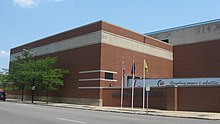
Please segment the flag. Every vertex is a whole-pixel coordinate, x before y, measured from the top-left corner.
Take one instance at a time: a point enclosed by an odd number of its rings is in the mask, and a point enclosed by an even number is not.
[[[148,67],[146,62],[144,58],[144,62],[143,75],[143,110],[145,107],[145,89],[146,85],[145,78],[149,73]]]
[[[137,79],[135,79],[134,82],[134,87],[136,87]]]
[[[149,72],[147,64],[144,58],[144,64],[145,76],[148,76],[149,74]]]
[[[132,75],[135,74],[135,69],[136,69],[134,60],[133,60],[131,72]]]

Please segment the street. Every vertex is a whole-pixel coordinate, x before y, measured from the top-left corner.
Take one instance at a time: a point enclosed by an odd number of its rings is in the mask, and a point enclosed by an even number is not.
[[[140,124],[199,124],[219,124],[220,122],[220,121],[210,120],[191,119],[183,118],[172,118],[168,117],[152,116],[143,115],[129,114],[120,113],[106,112],[96,111],[86,110],[74,109],[66,108],[54,107],[37,105],[29,104],[24,104],[9,102],[4,102],[0,101],[0,124],[135,124],[133,123]]]

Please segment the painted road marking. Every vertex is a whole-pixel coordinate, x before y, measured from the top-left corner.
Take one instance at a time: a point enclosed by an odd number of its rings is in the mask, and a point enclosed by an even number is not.
[[[58,120],[66,121],[78,123],[85,124],[87,124],[87,122],[80,121],[67,119],[63,118],[55,118]]]
[[[29,104],[25,104],[17,103],[14,105],[25,106],[29,106]]]

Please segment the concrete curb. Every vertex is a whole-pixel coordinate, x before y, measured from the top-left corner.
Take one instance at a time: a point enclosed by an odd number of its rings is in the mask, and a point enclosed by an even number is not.
[[[197,116],[177,115],[171,115],[163,113],[161,114],[160,112],[151,110],[147,113],[146,111],[134,109],[135,110],[127,110],[126,108],[122,108],[106,107],[91,106],[87,105],[77,105],[73,104],[57,103],[48,103],[48,104],[44,102],[36,101],[35,101],[34,105],[40,105],[56,107],[69,108],[75,109],[88,110],[97,111],[110,112],[121,113],[132,114],[145,115],[156,116],[167,117],[184,118],[196,119],[211,120],[220,120],[220,118],[201,117]],[[14,102],[24,104],[33,104],[29,101],[22,101],[15,99],[8,99],[5,101],[10,102]]]

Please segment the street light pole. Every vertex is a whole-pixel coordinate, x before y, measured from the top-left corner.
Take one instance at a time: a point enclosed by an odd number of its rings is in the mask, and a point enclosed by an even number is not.
[[[31,97],[32,95],[31,99],[31,103],[34,103],[34,99],[35,89],[35,78],[33,78],[32,85],[32,93]],[[36,53],[35,53],[32,51],[25,49],[22,50],[24,51],[31,52],[34,56],[34,65],[36,63],[36,57],[37,59]],[[36,71],[35,66],[34,67],[34,73]]]
[[[30,102],[34,103],[34,99],[35,87],[35,77],[33,78],[32,87],[32,101]],[[34,65],[36,62],[36,54],[34,54]],[[35,69],[35,65],[34,68],[34,73],[36,70]]]

